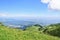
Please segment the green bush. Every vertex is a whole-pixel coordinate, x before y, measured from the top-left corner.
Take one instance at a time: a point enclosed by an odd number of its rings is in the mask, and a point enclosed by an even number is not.
[[[46,33],[50,34],[51,35],[60,37],[60,24],[52,24],[48,26],[47,25],[46,30],[45,28],[43,32]]]

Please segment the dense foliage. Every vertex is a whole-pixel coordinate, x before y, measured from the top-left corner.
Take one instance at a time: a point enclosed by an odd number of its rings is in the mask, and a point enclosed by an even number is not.
[[[50,34],[51,35],[60,37],[60,23],[56,24],[53,24],[49,25],[45,28],[43,32],[46,33]]]
[[[48,27],[43,28],[41,30],[38,30],[39,28],[42,28],[40,26],[36,26],[36,25],[34,26],[34,25],[32,27],[27,27],[25,31],[22,30],[20,29],[9,28],[10,27],[2,26],[2,25],[0,25],[0,40],[60,40],[60,38],[59,37],[51,36],[51,35],[48,35],[48,34],[51,34],[49,33],[50,32],[56,29],[58,31],[58,27],[57,28],[55,28],[56,26],[51,26],[50,24]],[[59,31],[60,31],[60,28],[59,28]],[[45,33],[43,32],[45,30]],[[45,34],[45,33],[48,33],[48,34]],[[51,27],[53,27],[52,29]],[[46,30],[46,29],[48,29]],[[54,32],[56,32],[54,31]],[[56,24],[57,25],[57,24]],[[53,32],[52,32],[53,33]],[[55,34],[55,33],[54,34]],[[60,34],[59,35],[60,35]]]

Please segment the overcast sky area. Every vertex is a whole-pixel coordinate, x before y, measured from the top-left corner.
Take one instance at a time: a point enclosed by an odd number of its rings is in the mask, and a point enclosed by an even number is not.
[[[54,19],[58,18],[59,20],[60,16],[60,0],[0,0],[0,17],[7,18],[19,18],[17,19],[22,18],[33,18],[31,19],[36,18],[46,18],[51,19],[49,18]]]

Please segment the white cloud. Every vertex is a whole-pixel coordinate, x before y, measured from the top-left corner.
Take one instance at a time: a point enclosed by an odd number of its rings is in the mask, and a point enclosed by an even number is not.
[[[5,14],[0,14],[0,17],[5,17],[7,15]]]
[[[0,13],[0,17],[7,18],[34,18],[38,16],[39,15],[31,14],[16,14],[4,13]]]
[[[60,0],[41,0],[42,3],[46,3],[47,4],[49,9],[58,10],[60,10]]]
[[[45,3],[49,3],[50,0],[41,0],[41,2]]]
[[[54,15],[48,14],[44,15],[46,14],[9,14],[3,13],[1,14],[0,12],[0,17],[7,18],[59,18],[60,16],[60,15],[56,14]]]

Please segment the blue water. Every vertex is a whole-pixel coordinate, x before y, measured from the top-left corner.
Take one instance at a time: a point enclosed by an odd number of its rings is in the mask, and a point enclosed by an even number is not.
[[[1,19],[0,17],[0,22],[2,22],[6,25],[9,25],[20,26],[18,25],[23,26],[34,25],[35,24],[46,25],[58,23],[60,23],[60,18],[50,18],[46,19],[48,18],[43,18],[31,19],[27,19],[27,18],[22,20],[20,19],[15,20],[17,19],[3,19],[5,18]]]

